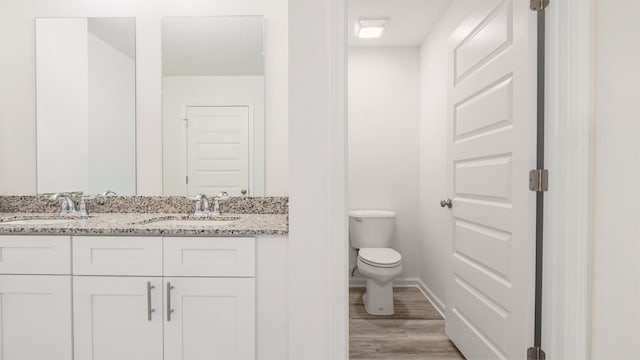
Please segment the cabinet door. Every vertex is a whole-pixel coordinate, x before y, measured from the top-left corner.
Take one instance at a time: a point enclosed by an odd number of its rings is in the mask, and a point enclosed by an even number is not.
[[[75,360],[161,360],[163,356],[162,342],[163,337],[162,302],[162,291],[161,278],[141,277],[115,277],[75,276],[74,281],[74,342]]]
[[[164,277],[165,304],[164,347],[166,360],[188,360],[205,359],[209,360],[255,359],[255,278],[176,278]]]
[[[67,360],[71,358],[72,351],[71,306],[71,276],[65,276],[4,275],[0,279],[0,340],[0,356],[2,360]]]

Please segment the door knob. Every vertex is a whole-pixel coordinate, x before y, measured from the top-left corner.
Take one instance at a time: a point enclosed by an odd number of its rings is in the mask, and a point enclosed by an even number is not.
[[[447,200],[442,200],[440,201],[440,205],[443,209],[445,207],[449,208],[452,208],[452,200],[450,199],[445,199]]]

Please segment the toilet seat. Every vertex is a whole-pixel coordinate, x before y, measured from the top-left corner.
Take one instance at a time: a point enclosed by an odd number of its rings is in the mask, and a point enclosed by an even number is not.
[[[358,257],[363,263],[376,267],[385,268],[392,268],[397,266],[402,263],[402,255],[393,249],[389,248],[364,248],[359,250]]]

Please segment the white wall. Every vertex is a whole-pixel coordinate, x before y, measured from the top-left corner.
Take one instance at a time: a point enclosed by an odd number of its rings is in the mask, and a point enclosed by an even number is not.
[[[289,358],[314,360],[327,359],[338,360],[348,358],[348,276],[345,270],[348,265],[346,249],[348,245],[346,202],[347,175],[346,156],[346,60],[345,11],[345,0],[320,1],[316,0],[289,0],[289,150],[290,158],[289,269]]]
[[[447,280],[450,273],[450,260],[453,246],[452,241],[453,237],[450,212],[440,207],[440,200],[451,197],[447,185],[447,175],[448,171],[446,154],[447,148],[447,141],[450,137],[447,132],[447,97],[449,66],[448,38],[468,13],[465,9],[465,1],[456,1],[447,10],[439,22],[422,44],[420,54],[420,105],[421,109],[420,130],[420,183],[419,187],[420,209],[420,235],[422,243],[419,255],[422,259],[420,277],[425,284],[432,298],[441,311],[445,311],[447,298],[446,294]]]
[[[136,195],[135,132],[135,60],[124,54],[91,33],[88,33],[88,128],[88,150],[89,162],[87,166],[88,180],[88,188],[84,189],[88,194],[97,194],[110,189],[120,195]]]
[[[592,268],[591,354],[594,359],[640,359],[638,344],[640,337],[640,263],[637,258],[640,253],[640,226],[637,218],[640,213],[640,189],[638,185],[640,174],[638,135],[640,131],[640,111],[638,107],[638,87],[640,83],[640,43],[637,39],[637,23],[640,16],[640,2],[633,0],[600,0],[595,2],[596,30],[595,54],[596,58],[595,79],[595,149],[593,157],[594,162]]]
[[[39,101],[37,109],[38,119],[38,180],[37,187],[40,192],[86,191],[89,183],[88,174],[89,159],[88,148],[88,60],[87,19],[71,19],[62,21],[57,19],[45,19],[37,23],[38,39],[38,50],[36,68],[39,84],[37,94]],[[8,169],[5,174],[4,169],[1,183],[7,180],[12,183],[31,182]],[[22,154],[19,149],[3,149],[8,155],[20,158]],[[12,134],[11,128],[0,131],[4,135],[0,147],[5,143],[4,136]],[[25,141],[32,140],[31,145],[36,148],[34,131],[30,139],[20,139]],[[4,125],[7,119],[1,120]]]
[[[419,236],[418,196],[419,104],[419,48],[350,48],[348,53],[349,85],[349,174],[349,209],[391,209],[397,212],[397,234],[393,247],[403,255],[404,270],[402,277],[418,277],[421,262]],[[350,267],[354,266],[354,251],[352,251]]]
[[[265,101],[266,135],[279,134],[279,139],[286,139],[288,131],[287,100],[288,9],[286,0],[223,0],[213,1],[191,0],[177,2],[166,0],[145,0],[132,2],[128,0],[101,1],[97,0],[59,0],[55,1],[26,0],[2,2],[0,14],[0,48],[7,49],[0,58],[0,164],[0,194],[32,194],[36,192],[35,62],[34,17],[136,17],[137,64],[145,64],[137,67],[136,80],[137,187],[140,195],[161,195],[162,189],[161,31],[161,20],[163,16],[263,15],[265,19]],[[270,195],[285,195],[288,191],[288,142],[276,140],[266,144],[267,152],[273,155],[273,161],[267,165],[266,177],[280,179],[267,185],[266,193]]]
[[[264,182],[276,188],[285,176],[270,173],[270,178],[264,179],[264,170],[265,164],[277,163],[279,159],[273,157],[272,153],[265,153],[264,148],[265,139],[264,132],[264,76],[166,76],[163,81],[163,195],[186,195],[186,186],[185,182],[187,153],[186,136],[186,130],[184,122],[186,106],[229,106],[248,105],[250,110],[250,121],[253,125],[253,133],[254,165],[253,169],[258,186],[252,187],[255,195],[262,195],[264,191]],[[286,142],[286,134],[277,133],[271,133],[268,141],[277,143]]]

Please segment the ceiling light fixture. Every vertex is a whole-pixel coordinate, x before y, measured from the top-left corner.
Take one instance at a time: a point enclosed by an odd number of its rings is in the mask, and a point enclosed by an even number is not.
[[[356,37],[363,39],[377,38],[381,37],[385,26],[389,20],[388,18],[358,18],[354,24],[354,33]]]

